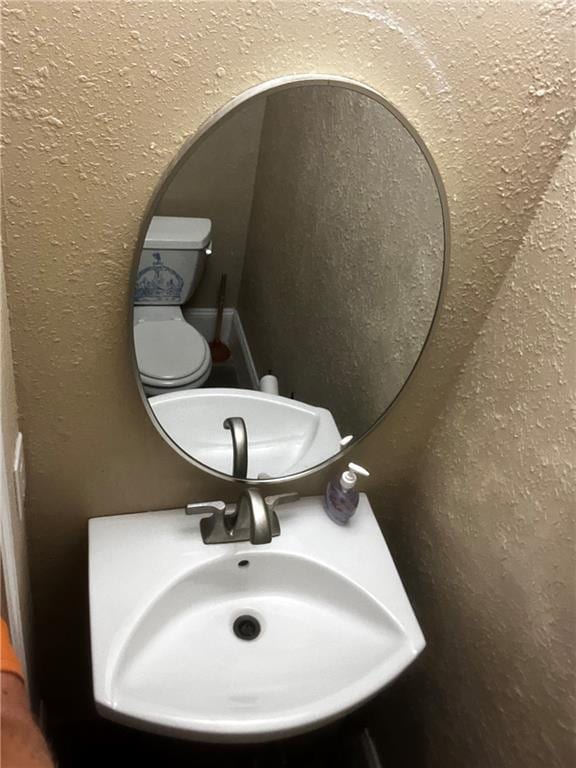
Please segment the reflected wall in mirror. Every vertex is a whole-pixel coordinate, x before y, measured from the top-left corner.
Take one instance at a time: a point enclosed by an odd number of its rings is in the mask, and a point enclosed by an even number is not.
[[[343,445],[366,434],[392,404],[412,372],[427,339],[436,312],[445,272],[447,212],[440,180],[420,139],[401,117],[374,92],[346,81],[309,79],[265,87],[224,111],[188,145],[160,190],[138,259],[134,301],[134,336],[138,375],[152,413],[164,434],[187,456],[217,472],[252,479],[276,478],[302,473],[337,455]]]

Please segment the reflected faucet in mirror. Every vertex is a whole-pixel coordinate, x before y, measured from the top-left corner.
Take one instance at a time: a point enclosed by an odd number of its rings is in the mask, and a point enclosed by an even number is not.
[[[248,457],[248,438],[246,424],[243,418],[239,417],[229,417],[223,423],[224,428],[231,431],[232,436],[233,456],[233,477],[239,479],[247,479]]]
[[[224,476],[238,480],[267,482],[304,473],[331,461],[373,428],[405,387],[428,340],[445,281],[448,246],[448,209],[441,178],[421,137],[399,112],[374,90],[344,78],[297,77],[261,86],[238,98],[206,124],[178,155],[157,193],[139,253],[133,292],[133,333],[138,380],[149,413],[165,438],[191,461]],[[219,337],[231,352],[226,361],[211,355],[209,340]],[[221,286],[226,275],[226,307]]]

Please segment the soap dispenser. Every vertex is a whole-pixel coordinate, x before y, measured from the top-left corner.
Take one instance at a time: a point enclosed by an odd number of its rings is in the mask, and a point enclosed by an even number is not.
[[[324,507],[327,514],[334,522],[340,525],[345,525],[354,514],[358,506],[359,500],[359,494],[355,487],[358,479],[359,474],[368,477],[370,473],[362,467],[353,463],[349,463],[347,470],[342,473],[339,477],[329,482],[326,489],[324,500]]]

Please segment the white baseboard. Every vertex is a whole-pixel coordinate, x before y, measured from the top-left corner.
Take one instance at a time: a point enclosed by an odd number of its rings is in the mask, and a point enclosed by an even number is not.
[[[185,319],[209,341],[213,340],[215,334],[215,330],[217,311],[215,308],[191,308],[184,311]],[[233,324],[233,318],[236,313],[235,308],[225,308],[223,313],[221,334],[221,340],[228,345],[230,340]]]
[[[233,317],[233,333],[231,341],[232,344],[237,343],[239,347],[240,354],[247,371],[253,389],[257,391],[260,387],[260,381],[243,326],[239,314],[235,309]]]
[[[224,308],[221,333],[221,340],[228,345],[235,359],[238,376],[241,386],[259,390],[259,378],[239,314],[235,308]],[[217,312],[216,308],[191,308],[184,311],[185,319],[209,341],[214,338]]]

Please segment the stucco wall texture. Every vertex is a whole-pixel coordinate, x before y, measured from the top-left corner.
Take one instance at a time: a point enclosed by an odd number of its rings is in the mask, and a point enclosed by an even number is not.
[[[572,143],[553,177],[547,193],[510,268],[423,455],[423,463],[390,515],[395,547],[404,566],[404,579],[430,645],[420,668],[407,687],[404,699],[414,710],[427,750],[423,763],[431,768],[533,768],[568,768],[576,764],[574,721],[576,710],[576,609],[574,600],[576,495],[576,329],[574,323],[576,145]]]
[[[445,568],[458,561],[458,570],[437,572],[434,552],[427,555],[427,580],[438,591],[428,600],[425,581],[411,576],[411,534],[431,537],[442,526],[455,526],[461,512],[458,498],[434,493],[430,467],[424,474],[419,461],[441,406],[458,408],[450,385],[465,360],[549,182],[571,130],[574,7],[568,0],[445,2],[215,2],[5,2],[2,7],[3,163],[7,194],[5,234],[9,297],[19,400],[27,448],[29,491],[28,517],[42,693],[51,712],[80,712],[83,698],[89,701],[86,608],[86,520],[91,516],[174,506],[193,500],[236,497],[236,486],[201,473],[172,452],[146,418],[130,366],[129,279],[140,220],[157,180],[186,138],[213,112],[242,90],[278,75],[312,72],[345,75],[375,87],[402,111],[421,134],[440,168],[451,205],[453,248],[448,292],[435,334],[402,400],[370,437],[348,455],[373,470],[366,488],[394,548],[400,571],[415,594],[431,641],[427,653],[429,670],[438,652],[433,605],[452,610],[460,630],[470,617],[498,624],[514,606],[529,600],[527,586],[512,579],[494,596],[481,598],[476,611],[470,585],[476,563],[499,562],[506,550],[495,536],[470,535],[464,560],[459,536],[449,536],[441,553]],[[462,686],[449,671],[437,678],[446,714],[459,716],[450,739],[434,715],[428,737],[445,765],[462,766],[459,754],[478,744],[477,727],[486,740],[504,737],[516,744],[509,765],[545,766],[537,753],[518,763],[517,711],[534,729],[549,725],[527,691],[546,685],[547,673],[534,658],[512,678],[509,648],[469,641],[465,650],[451,645],[460,670],[472,666],[486,676],[480,689]],[[404,506],[407,481],[421,478],[434,494],[436,517],[415,498]],[[503,503],[535,491],[519,470],[499,486]],[[331,470],[284,486],[305,493],[320,492]],[[554,569],[555,547],[539,549],[528,531],[538,569]],[[519,412],[507,414],[500,445],[514,448]],[[473,522],[493,510],[472,492],[466,496]],[[457,487],[463,464],[448,460],[442,488]],[[509,348],[497,347],[503,363],[520,341],[502,325]],[[470,470],[479,488],[485,473],[480,452]],[[501,678],[507,678],[506,701],[492,710]],[[553,500],[555,477],[544,474],[545,492]],[[395,546],[398,525],[405,531],[407,546]],[[443,464],[441,443],[435,444],[431,461]],[[552,605],[550,622],[564,621]],[[426,672],[421,684],[432,684],[432,672]],[[515,310],[524,314],[526,304],[517,300]]]
[[[239,310],[259,375],[271,370],[279,377],[280,394],[330,409],[341,434],[359,436],[369,429],[394,399],[411,372],[428,335],[438,301],[444,263],[444,223],[440,197],[431,168],[411,133],[388,109],[365,94],[332,86],[313,85],[280,91],[267,97],[239,303]]]

